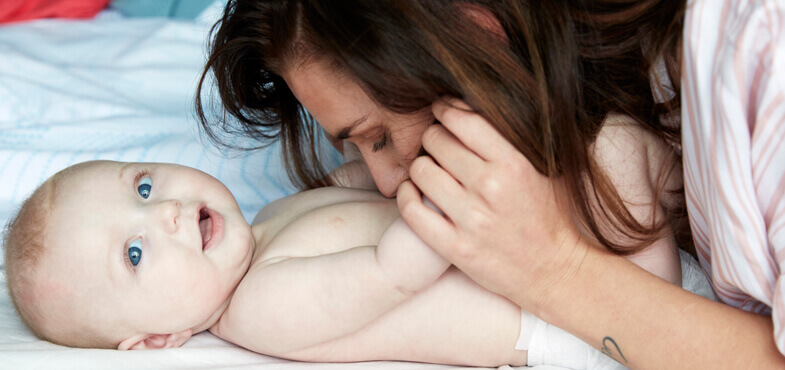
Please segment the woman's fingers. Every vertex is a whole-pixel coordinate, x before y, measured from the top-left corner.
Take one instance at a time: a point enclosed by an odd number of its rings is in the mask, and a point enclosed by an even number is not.
[[[451,133],[441,125],[436,124],[429,127],[425,132],[422,140],[424,148],[439,165],[462,184],[465,186],[469,178],[484,164],[484,160],[475,153],[470,150]]]
[[[441,167],[435,163],[433,159],[427,156],[418,157],[411,165],[408,173],[412,181],[431,201],[449,217],[460,211],[459,207],[460,203],[455,201],[457,199],[466,199],[467,195],[465,189],[460,183]]]
[[[453,238],[457,235],[454,225],[439,212],[424,204],[420,191],[417,188],[411,181],[405,181],[399,187],[397,193],[397,203],[402,216],[407,223],[424,242],[436,250],[437,253],[442,254],[450,251],[444,248],[454,242]]]
[[[432,108],[435,118],[471,151],[478,154],[481,158],[487,161],[500,160],[514,153],[519,153],[497,130],[478,114],[472,111],[470,107],[460,100],[452,98],[444,98],[433,103]]]
[[[509,298],[520,296],[519,302],[530,303],[539,299],[536,294],[521,297],[521,282],[526,282],[526,292],[548,292],[551,280],[540,279],[541,271],[563,271],[565,256],[573,255],[580,235],[573,224],[568,202],[569,198],[562,182],[540,174],[522,153],[518,151],[483,117],[473,112],[461,101],[452,99],[434,103],[432,108],[435,116],[443,123],[429,128],[423,139],[423,145],[433,157],[418,157],[409,168],[410,180],[398,188],[398,203],[403,217],[413,230],[432,248],[485,288]],[[424,204],[420,192],[431,200],[444,212],[445,217]]]

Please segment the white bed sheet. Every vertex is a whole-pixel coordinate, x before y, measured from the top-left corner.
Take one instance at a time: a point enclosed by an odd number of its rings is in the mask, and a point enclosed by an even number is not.
[[[194,117],[193,98],[197,81],[205,59],[205,35],[213,17],[204,16],[197,22],[182,22],[163,19],[124,18],[108,11],[92,21],[45,20],[0,27],[0,175],[6,191],[0,193],[0,221],[4,221],[19,203],[50,175],[71,164],[94,159],[170,162],[196,167],[213,175],[226,184],[237,199],[246,217],[250,219],[264,204],[295,191],[286,178],[277,146],[250,153],[235,152],[222,154],[206,139],[202,140]]]
[[[295,191],[286,179],[277,145],[261,151],[226,155],[205,147],[209,144],[200,140],[193,115],[192,97],[197,79],[204,62],[205,34],[222,8],[217,5],[206,11],[195,23],[160,19],[126,19],[108,11],[91,21],[45,20],[0,27],[0,179],[6,191],[0,193],[0,223],[4,224],[20,202],[50,175],[71,164],[92,159],[169,162],[192,166],[206,171],[225,183],[236,197],[246,218],[250,219],[267,203]],[[6,290],[2,256],[0,252],[0,369],[49,369],[228,368],[429,369],[446,369],[455,367],[401,362],[376,362],[349,364],[314,364],[287,361],[250,352],[205,333],[197,334],[181,348],[149,351],[122,351],[66,348],[36,339],[22,324],[14,311]],[[335,164],[337,153],[329,154]]]

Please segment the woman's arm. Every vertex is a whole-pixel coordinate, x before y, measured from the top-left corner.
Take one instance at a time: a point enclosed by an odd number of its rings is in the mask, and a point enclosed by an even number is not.
[[[284,357],[289,353],[303,350],[356,332],[436,281],[451,264],[433,251],[416,236],[402,219],[398,218],[383,234],[377,246],[361,246],[335,253],[303,258],[289,258],[251,269],[244,279],[233,299],[229,311],[222,320],[225,328],[218,327],[219,335],[261,353]]]
[[[417,158],[410,170],[412,181],[402,184],[398,191],[398,202],[402,215],[423,240],[482,286],[507,298],[546,321],[570,332],[624,364],[634,368],[705,368],[742,366],[757,368],[784,367],[785,363],[773,344],[771,318],[745,312],[692,294],[643,270],[626,259],[595,248],[573,226],[562,183],[539,174],[527,160],[479,115],[454,108],[441,101],[434,105],[434,115],[445,125],[427,130],[422,143],[439,164],[426,157]],[[432,212],[422,204],[418,188],[443,210],[447,217]],[[468,107],[453,100],[452,105]]]
[[[542,307],[554,323],[569,328],[581,337],[598,339],[617,334],[625,355],[635,367],[666,368],[678,367],[725,368],[785,368],[782,335],[781,255],[784,243],[777,231],[782,229],[784,214],[773,210],[782,208],[780,199],[770,195],[772,189],[783,189],[784,167],[772,164],[785,162],[781,143],[785,132],[782,112],[785,84],[782,55],[785,50],[785,3],[774,1],[742,3],[731,1],[692,1],[685,17],[682,81],[682,137],[687,195],[693,219],[707,218],[703,231],[699,222],[694,224],[698,241],[708,247],[715,277],[726,287],[725,294],[732,295],[734,288],[771,303],[772,316],[754,314],[723,304],[712,302],[664,285],[628,267],[616,258],[590,251],[576,273],[577,277],[596,276],[596,281],[569,282],[564,285],[567,291],[586,289],[601,295],[601,305],[581,298],[570,300],[571,308],[558,309],[559,297]],[[596,327],[575,321],[577,310],[596,315]],[[615,303],[630,313],[613,317]],[[729,255],[735,251],[751,257],[741,261]],[[635,289],[652,296],[650,303]],[[603,328],[615,332],[602,333]]]
[[[536,304],[521,296],[528,293],[521,292],[510,298],[515,302],[531,304],[542,319],[558,327],[563,328],[630,368],[653,369],[688,368],[746,368],[769,369],[785,367],[785,360],[778,351],[772,337],[773,329],[771,317],[751,313],[695,295],[642,270],[624,258],[586,246],[576,246],[573,258],[560,266],[567,272],[547,271],[548,281],[557,281]],[[519,276],[510,280],[529,278]]]

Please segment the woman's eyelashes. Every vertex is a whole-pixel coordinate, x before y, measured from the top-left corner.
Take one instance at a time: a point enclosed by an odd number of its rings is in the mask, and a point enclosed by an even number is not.
[[[150,177],[143,173],[141,175],[137,175],[137,192],[142,198],[146,199],[150,196],[152,188],[152,181]]]
[[[386,146],[387,142],[387,134],[383,133],[381,138],[376,142],[374,143],[372,148],[372,152],[376,152],[380,150]]]
[[[140,263],[142,256],[142,239],[138,238],[130,243],[127,248],[125,257],[126,261],[130,264],[133,269]]]

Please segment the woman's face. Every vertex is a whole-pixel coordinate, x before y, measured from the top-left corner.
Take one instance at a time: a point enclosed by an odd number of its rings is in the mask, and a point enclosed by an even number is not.
[[[409,177],[408,170],[410,165],[420,152],[423,132],[434,119],[430,107],[411,114],[400,114],[394,113],[375,103],[362,89],[359,84],[321,62],[317,61],[299,66],[283,73],[283,77],[296,97],[327,133],[339,139],[347,139],[358,147],[380,192],[389,198],[396,195],[398,186]]]

